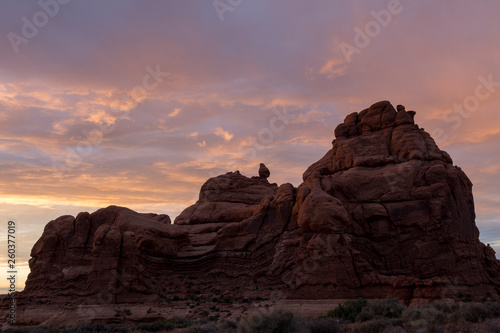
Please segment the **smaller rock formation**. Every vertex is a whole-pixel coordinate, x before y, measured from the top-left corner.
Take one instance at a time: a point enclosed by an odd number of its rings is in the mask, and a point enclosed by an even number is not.
[[[260,163],[259,172],[259,177],[267,179],[270,175],[270,170],[266,167],[264,163]]]
[[[195,204],[185,209],[175,220],[175,225],[189,225],[206,223],[235,222],[240,222],[252,216],[264,197],[274,197],[279,187],[275,184],[270,184],[265,177],[255,177],[249,178],[242,175],[237,171],[235,172],[229,172],[223,175],[211,178],[203,185],[200,192],[199,199]]]

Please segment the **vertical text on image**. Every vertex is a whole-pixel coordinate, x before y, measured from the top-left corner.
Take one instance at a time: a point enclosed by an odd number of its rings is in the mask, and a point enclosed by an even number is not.
[[[8,296],[10,297],[10,301],[9,306],[10,323],[15,323],[16,319],[16,277],[17,273],[16,266],[16,244],[15,239],[16,227],[16,223],[13,221],[8,221],[7,226],[7,250],[8,264],[7,279],[9,282]]]

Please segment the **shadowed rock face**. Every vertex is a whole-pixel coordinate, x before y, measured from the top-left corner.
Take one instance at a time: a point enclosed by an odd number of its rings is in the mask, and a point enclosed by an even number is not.
[[[350,114],[336,129],[332,149],[304,172],[302,185],[295,189],[290,183],[278,186],[267,181],[269,169],[261,166],[258,177],[248,178],[235,171],[210,179],[202,186],[198,202],[184,210],[172,225],[167,215],[140,214],[125,208],[113,206],[91,213],[81,213],[76,217],[62,216],[47,225],[41,238],[33,247],[30,263],[31,273],[20,299],[35,296],[55,297],[62,303],[106,293],[111,295],[101,302],[129,302],[196,291],[208,295],[214,287],[233,295],[297,298],[379,298],[393,296],[408,300],[448,298],[459,292],[481,298],[487,293],[496,294],[495,288],[500,286],[499,264],[492,249],[479,242],[475,219],[471,182],[460,168],[456,167],[447,153],[439,149],[429,134],[414,124],[415,112],[399,107],[397,112],[389,102],[383,100],[360,112]]]

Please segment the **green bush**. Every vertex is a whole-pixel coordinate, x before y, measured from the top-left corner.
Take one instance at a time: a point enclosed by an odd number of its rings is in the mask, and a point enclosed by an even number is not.
[[[367,300],[360,298],[356,299],[358,300],[350,300],[342,304],[338,305],[335,309],[328,311],[327,315],[328,317],[337,318],[349,322],[354,322],[357,316],[367,304]]]
[[[281,310],[276,310],[266,313],[255,313],[240,321],[238,328],[238,332],[251,333],[289,333],[296,332],[297,322],[292,312],[279,309]]]
[[[406,307],[405,305],[401,303],[398,299],[389,298],[387,299],[380,299],[372,300],[368,301],[366,306],[363,307],[361,312],[355,318],[356,321],[362,322],[370,320],[375,317],[400,318],[402,314]]]

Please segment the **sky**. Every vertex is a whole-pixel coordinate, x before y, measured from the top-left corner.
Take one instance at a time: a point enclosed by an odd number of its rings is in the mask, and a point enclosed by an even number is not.
[[[2,219],[0,263],[2,276],[7,275],[7,220],[16,222],[17,290],[22,290],[28,271],[30,249],[43,232],[44,225],[61,215],[73,215],[111,205],[125,206],[140,212],[167,213],[173,218],[197,200],[200,186],[210,177],[237,170],[248,176],[256,176],[260,161],[271,169],[270,182],[300,184],[302,173],[330,149],[334,129],[350,112],[359,111],[383,99],[416,111],[416,122],[433,136],[440,148],[447,151],[472,180],[480,239],[500,251],[500,155],[497,148],[500,137],[500,42],[500,1],[377,0],[365,1],[214,0],[169,1],[135,0],[49,0],[31,1],[3,0],[0,4],[0,209]],[[6,291],[5,277],[0,279],[0,293]]]

